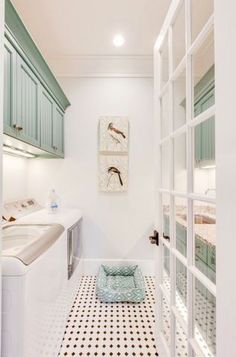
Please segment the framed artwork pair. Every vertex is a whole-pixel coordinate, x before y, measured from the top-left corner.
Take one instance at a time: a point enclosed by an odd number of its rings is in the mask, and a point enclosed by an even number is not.
[[[105,116],[99,118],[99,190],[105,192],[125,192],[128,188],[128,161],[129,139],[129,122],[127,117],[109,116]]]

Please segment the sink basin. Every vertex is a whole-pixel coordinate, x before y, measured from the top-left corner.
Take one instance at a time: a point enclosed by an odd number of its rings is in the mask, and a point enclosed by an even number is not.
[[[216,223],[215,219],[205,215],[195,214],[194,217],[194,223],[197,224],[214,224]],[[178,217],[186,221],[187,219],[187,215],[185,214],[179,214]]]
[[[20,247],[26,246],[30,244],[34,241],[42,236],[50,227],[49,225],[45,226],[36,225],[32,226],[28,225],[14,225],[6,227],[3,229],[2,240],[2,247],[3,251],[10,249],[12,249],[16,252]]]
[[[2,234],[2,253],[3,257],[13,257],[21,260],[23,264],[27,265],[31,264],[34,260],[46,251],[60,236],[64,230],[64,227],[58,224],[50,224],[22,225],[14,224],[3,227]]]

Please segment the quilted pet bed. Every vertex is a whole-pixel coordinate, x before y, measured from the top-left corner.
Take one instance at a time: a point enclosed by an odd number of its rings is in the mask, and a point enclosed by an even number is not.
[[[137,265],[115,266],[111,266],[101,265],[98,275],[96,289],[97,295],[102,302],[141,302],[145,297],[145,284],[143,276],[140,269]]]

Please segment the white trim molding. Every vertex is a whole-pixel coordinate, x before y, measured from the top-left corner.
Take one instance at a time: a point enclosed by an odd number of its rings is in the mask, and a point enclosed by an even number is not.
[[[100,56],[96,55],[67,55],[69,56],[61,55],[56,55],[48,54],[46,57],[55,74],[59,77],[115,77],[122,78],[126,77],[137,78],[153,78],[153,55],[148,55],[121,56],[103,55]]]

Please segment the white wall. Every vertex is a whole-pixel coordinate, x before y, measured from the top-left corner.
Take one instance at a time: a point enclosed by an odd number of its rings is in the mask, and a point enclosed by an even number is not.
[[[217,328],[217,357],[229,357],[236,356],[236,283],[235,266],[236,244],[235,230],[236,208],[236,138],[235,101],[236,65],[236,43],[235,39],[236,31],[236,23],[235,19],[236,9],[236,4],[235,0],[222,1],[223,0],[215,0],[215,40],[216,62],[216,139],[217,177],[216,181],[217,185]]]
[[[61,78],[61,83],[71,102],[71,106],[67,112],[65,126],[65,160],[33,160],[29,161],[28,192],[29,196],[34,196],[41,203],[45,202],[49,188],[54,187],[60,196],[64,205],[81,208],[84,217],[83,226],[83,239],[86,258],[112,258],[148,259],[153,257],[153,248],[148,241],[148,236],[152,231],[154,211],[154,170],[153,143],[154,139],[152,113],[153,84],[151,78]],[[129,116],[130,126],[129,188],[127,193],[115,194],[107,194],[98,192],[97,175],[97,143],[98,120],[100,115],[120,115]]]
[[[2,178],[3,186],[3,202],[9,202],[26,198],[28,197],[27,182],[28,167],[28,163],[27,159],[18,157],[11,156],[4,153],[3,158],[3,174]]]

